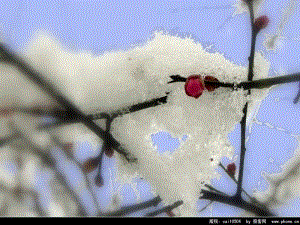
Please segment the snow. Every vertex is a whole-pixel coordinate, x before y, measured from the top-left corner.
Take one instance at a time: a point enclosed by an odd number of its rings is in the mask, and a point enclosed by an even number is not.
[[[165,204],[172,204],[176,201],[183,200],[184,204],[176,210],[177,215],[188,216],[196,215],[196,203],[200,195],[201,188],[213,178],[218,177],[216,170],[222,157],[233,157],[233,148],[228,140],[228,135],[240,121],[243,115],[242,110],[247,100],[250,104],[249,112],[256,107],[267,94],[269,89],[259,90],[253,90],[250,97],[245,96],[246,91],[220,88],[212,92],[205,91],[198,100],[187,96],[184,91],[184,83],[176,83],[168,84],[170,75],[180,74],[183,78],[195,74],[215,76],[219,81],[236,83],[247,80],[247,68],[232,63],[219,53],[207,53],[201,45],[190,38],[182,38],[157,31],[148,42],[126,51],[107,52],[99,56],[95,56],[88,52],[75,53],[65,48],[54,38],[43,32],[38,32],[25,51],[25,59],[69,99],[86,114],[104,112],[110,112],[155,98],[165,96],[166,92],[170,92],[167,104],[118,117],[112,123],[111,132],[127,151],[131,152],[138,160],[134,163],[129,163],[116,153],[119,183],[131,183],[137,177],[142,177],[151,184],[153,193],[159,195]],[[27,106],[32,104],[53,107],[53,102],[46,96],[36,90],[16,71],[6,65],[0,64],[0,71],[5,72],[8,76],[2,76],[3,85],[8,84],[14,79],[18,83],[7,88],[6,92],[0,91],[1,98],[7,95],[15,97],[11,101],[19,106]],[[181,138],[187,134],[187,139],[175,152],[159,154],[152,143],[151,134],[162,131],[168,132],[174,137]],[[261,53],[257,53],[255,60],[254,79],[267,77],[270,65]],[[79,137],[80,133],[86,135],[91,132],[68,125],[67,130],[60,130],[67,140],[73,137]],[[30,90],[30,97],[25,97],[20,86],[25,90]],[[54,204],[53,211],[59,210]],[[45,148],[50,143],[44,141]],[[89,139],[94,139],[92,133]],[[32,130],[28,134],[33,134]]]

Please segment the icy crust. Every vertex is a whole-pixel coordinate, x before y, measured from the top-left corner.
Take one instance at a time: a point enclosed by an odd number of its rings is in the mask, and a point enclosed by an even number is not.
[[[178,83],[166,84],[171,80],[168,76],[179,74],[185,78],[193,74],[210,75],[223,82],[238,82],[247,80],[247,68],[236,65],[225,59],[221,53],[207,53],[200,44],[189,38],[182,38],[159,32],[145,44],[126,51],[112,52],[96,57],[87,52],[75,53],[65,49],[51,37],[41,31],[30,44],[26,53],[26,60],[38,70],[83,111],[89,113],[110,112],[157,97],[165,96],[165,92],[170,92],[167,104],[125,115],[115,119],[111,128],[111,132],[120,143],[138,159],[136,163],[129,163],[117,154],[118,179],[122,182],[131,182],[136,177],[142,177],[152,185],[154,193],[160,196],[167,205],[182,199],[185,203],[176,210],[176,215],[192,216],[197,214],[196,203],[200,195],[201,188],[213,178],[218,176],[215,169],[223,156],[231,157],[233,153],[233,148],[226,137],[240,121],[243,115],[242,110],[246,101],[250,101],[250,112],[267,94],[268,90],[252,90],[250,98],[245,96],[246,91],[241,89],[234,91],[224,88],[217,89],[213,92],[204,92],[202,96],[196,99],[187,96],[184,92],[184,83]],[[187,140],[173,154],[160,154],[152,144],[150,135],[161,131],[166,131],[179,138],[188,134]],[[267,77],[270,63],[258,52],[255,59],[254,79]],[[43,104],[48,103],[38,94],[35,102]]]
[[[97,57],[88,52],[72,52],[64,48],[57,40],[41,30],[29,44],[25,55],[29,63],[43,75],[73,102],[86,113],[105,112],[110,112],[134,104],[155,98],[164,96],[166,92],[173,90],[176,87],[180,88],[183,83],[168,85],[169,75],[179,74],[186,77],[192,74],[209,74],[214,76],[221,81],[232,81],[239,82],[246,79],[246,68],[235,65],[230,62],[220,53],[209,53],[204,50],[201,44],[196,42],[190,38],[182,38],[158,32],[145,45],[139,46],[127,51],[109,52]],[[21,82],[19,88],[15,87],[11,90],[6,91],[0,94],[16,93],[13,91],[17,88],[17,95],[19,99],[23,96],[24,100],[41,104],[46,104],[50,101],[39,92],[35,91],[26,83]],[[255,77],[260,78],[267,74],[269,65],[259,52],[257,55]],[[23,91],[29,87],[32,94],[25,99]],[[9,79],[23,80],[22,75],[17,74],[16,78]],[[7,66],[1,65],[1,72],[7,70]],[[3,81],[3,84],[17,82],[8,82]]]

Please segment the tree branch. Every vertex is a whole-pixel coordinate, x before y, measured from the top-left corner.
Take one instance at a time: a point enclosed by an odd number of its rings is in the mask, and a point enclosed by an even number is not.
[[[130,214],[150,207],[156,206],[161,202],[161,198],[158,196],[154,198],[144,202],[132,205],[126,206],[123,207],[115,211],[106,213],[101,213],[97,216],[113,216],[118,217]]]
[[[151,217],[156,216],[162,213],[169,212],[183,204],[183,201],[181,200],[179,201],[177,201],[171,205],[167,206],[166,206],[162,208],[146,214],[146,216]]]
[[[223,165],[222,163],[219,163],[219,165],[228,175],[237,185],[238,183],[238,182],[235,177],[230,174]],[[249,197],[250,200],[251,198],[251,201],[257,201],[254,197],[250,196],[242,187],[242,191]]]
[[[65,194],[70,196],[78,207],[79,213],[78,211],[79,216],[86,216],[88,215],[77,194],[67,182],[65,177],[59,169],[57,165],[56,159],[50,154],[50,149],[47,149],[47,151],[45,151],[38,146],[36,145],[29,139],[24,135],[22,133],[15,125],[11,124],[11,126],[14,131],[14,132],[19,134],[19,140],[24,146],[22,146],[23,154],[27,145],[28,146],[33,154],[38,156],[41,160],[45,167],[47,167],[51,169],[54,173],[55,178],[58,180],[65,190]],[[20,154],[22,155],[21,151]]]
[[[168,91],[167,95],[159,98],[155,98],[151,100],[141,103],[136,104],[110,113],[106,113],[100,112],[102,113],[91,114],[87,115],[88,118],[92,120],[96,120],[106,118],[107,120],[107,116],[112,117],[110,118],[115,118],[122,115],[135,112],[152,107],[154,107],[162,104],[166,104],[169,92]],[[67,124],[72,123],[77,123],[81,122],[79,118],[74,114],[68,111],[64,110],[56,110],[52,112],[50,112],[50,116],[52,116],[58,119],[56,122],[40,126],[39,129],[45,129]]]
[[[75,115],[80,121],[94,132],[98,136],[103,140],[107,140],[116,151],[125,157],[128,161],[132,162],[136,161],[136,159],[122,148],[120,143],[109,133],[103,130],[95,123],[77,108],[77,106],[70,101],[47,80],[45,79],[36,71],[23,60],[15,54],[4,47],[5,46],[0,42],[0,50],[1,58],[5,61],[3,62],[9,63],[15,66],[30,80],[40,87],[44,91],[56,100],[60,104],[65,107],[67,111]]]
[[[287,75],[267,78],[249,81],[244,81],[240,83],[236,84],[232,83],[227,83],[214,81],[210,81],[204,80],[205,84],[213,85],[221,87],[236,89],[239,88],[243,88],[244,90],[257,89],[269,88],[275,85],[290,83],[300,81],[300,73],[295,73]],[[181,82],[185,82],[187,78],[181,77],[180,78],[180,79],[169,82],[170,83]],[[181,76],[179,75],[173,75],[169,77],[177,76]]]
[[[241,199],[242,187],[243,177],[246,148],[245,144],[246,142],[246,122],[248,107],[248,103],[247,101],[243,109],[243,117],[240,123],[241,125],[241,150],[240,161],[238,177],[238,181],[237,190],[235,195],[237,199]],[[254,30],[254,20],[253,3],[251,0],[249,3],[248,1],[248,6],[250,14],[250,20],[252,33],[251,42],[251,49],[249,59],[248,77],[248,81],[252,81],[253,77],[254,60],[255,54],[255,46],[257,35],[258,34],[256,30],[255,28]],[[248,95],[250,95],[252,90],[248,90]]]
[[[202,196],[199,198],[218,202],[234,206],[245,210],[254,213],[259,216],[276,216],[265,207],[259,206],[255,204],[246,202],[246,201],[241,198],[238,198],[234,196],[229,196],[218,193],[205,190],[202,190]]]

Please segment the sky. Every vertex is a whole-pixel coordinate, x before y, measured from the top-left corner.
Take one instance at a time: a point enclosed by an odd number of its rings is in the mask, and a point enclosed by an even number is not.
[[[210,52],[220,52],[229,60],[239,65],[247,66],[250,44],[250,32],[249,19],[246,13],[231,17],[236,10],[232,6],[237,0],[210,1],[206,0],[199,1],[193,0],[180,1],[154,0],[141,1],[117,0],[112,1],[102,0],[75,0],[71,1],[63,0],[16,1],[12,0],[8,2],[0,0],[0,6],[2,10],[0,17],[0,35],[16,52],[22,52],[33,35],[38,30],[45,30],[54,36],[65,46],[72,51],[89,51],[96,55],[115,50],[125,50],[144,43],[152,37],[155,31],[160,30],[183,37],[190,36],[204,46]],[[292,83],[275,87],[263,102],[257,115],[257,123],[253,124],[251,132],[247,131],[248,136],[244,182],[245,187],[250,194],[254,191],[261,191],[267,189],[267,183],[263,177],[267,173],[281,172],[280,166],[291,157],[298,143],[293,135],[299,135],[299,104],[294,105],[292,101],[297,93],[298,84]],[[267,51],[263,45],[266,34],[274,34],[278,25],[282,11],[290,0],[267,0],[261,12],[270,18],[270,24],[258,37],[257,50],[262,52],[271,63],[270,76],[283,75],[298,72],[300,68],[298,61],[300,54],[298,41],[300,34],[299,23],[299,9],[298,7],[283,31],[284,38],[276,51]],[[202,216],[227,216],[241,214],[241,210],[215,202],[203,212]],[[165,132],[152,137],[153,141],[158,147],[159,151],[173,150],[179,146],[180,142]],[[219,181],[214,181],[214,186],[231,194],[235,193],[235,185],[223,172]],[[299,198],[289,205],[277,211],[283,216],[296,216],[299,211]],[[238,159],[240,143],[240,130],[238,125],[229,138],[236,151],[236,159]],[[100,190],[96,190],[99,199],[104,199],[101,204],[106,205],[109,194],[115,187],[110,183]],[[122,190],[125,195],[122,203],[133,203],[137,200],[131,187],[126,187]],[[114,173],[113,159],[105,160],[104,168],[105,180],[111,179],[110,175]],[[137,188],[141,190],[141,199],[148,199],[153,196],[149,193],[150,188],[144,183],[140,183]],[[87,205],[92,213],[94,209],[89,202],[90,197],[86,197]],[[203,201],[199,204],[203,206],[208,202]],[[223,159],[225,165],[231,161]],[[88,151],[88,145],[81,148]]]

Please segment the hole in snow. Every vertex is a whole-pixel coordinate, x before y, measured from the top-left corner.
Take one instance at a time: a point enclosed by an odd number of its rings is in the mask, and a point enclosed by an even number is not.
[[[182,139],[181,140],[182,142],[183,140],[183,142],[187,140],[188,136],[187,135],[183,135]]]
[[[169,133],[162,131],[151,135],[152,142],[153,146],[156,146],[159,153],[167,152],[167,151],[171,153],[173,152],[179,147],[180,143],[179,139],[177,138],[173,138]],[[187,139],[187,135],[184,135],[181,140],[184,141]]]

